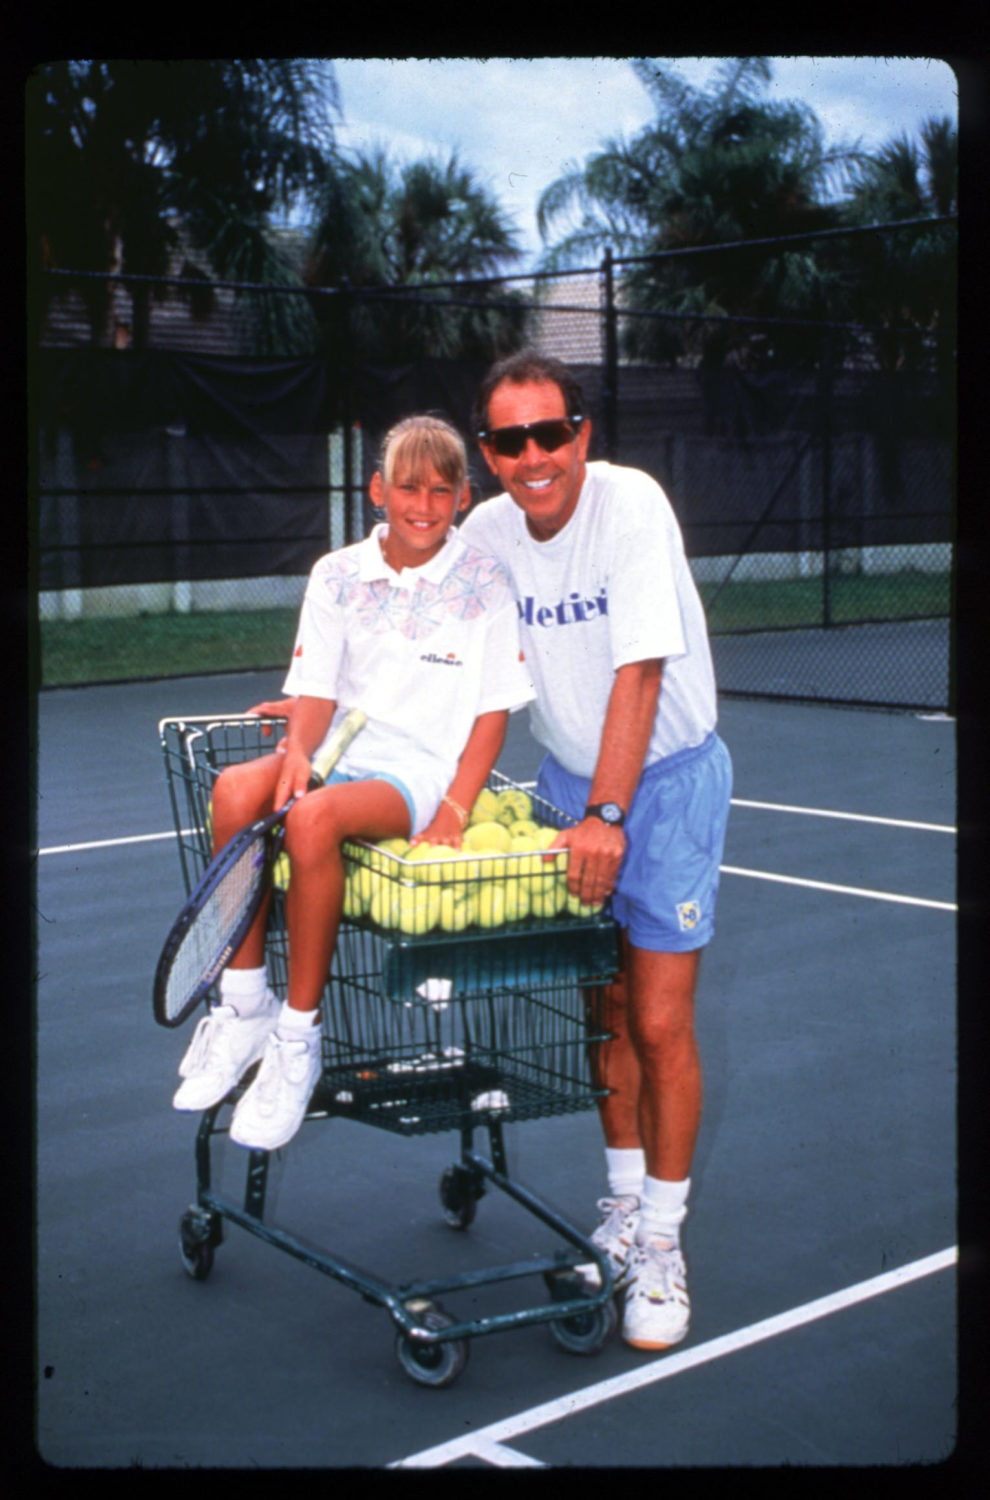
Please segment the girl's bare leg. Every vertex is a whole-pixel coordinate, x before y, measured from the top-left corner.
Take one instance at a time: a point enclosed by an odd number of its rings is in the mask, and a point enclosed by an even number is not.
[[[343,903],[345,868],[340,846],[346,839],[360,837],[374,840],[408,835],[411,826],[407,804],[399,791],[387,781],[346,782],[308,793],[291,810],[286,823],[286,847],[290,861],[290,881],[285,903],[289,946],[288,1005],[293,1009],[313,1012],[319,1005],[337,938]]]

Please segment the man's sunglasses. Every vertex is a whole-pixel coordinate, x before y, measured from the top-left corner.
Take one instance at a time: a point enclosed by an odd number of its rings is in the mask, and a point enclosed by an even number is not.
[[[554,419],[539,421],[529,424],[509,426],[478,432],[479,440],[489,446],[500,456],[514,458],[521,454],[530,436],[544,452],[552,452],[574,440],[584,420],[583,416],[573,416],[567,419]]]

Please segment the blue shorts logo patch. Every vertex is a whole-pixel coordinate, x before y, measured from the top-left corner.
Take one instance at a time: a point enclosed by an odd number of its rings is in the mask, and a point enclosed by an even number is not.
[[[690,901],[676,905],[676,909],[680,928],[685,931],[694,929],[698,924],[701,918],[701,910],[698,901]]]

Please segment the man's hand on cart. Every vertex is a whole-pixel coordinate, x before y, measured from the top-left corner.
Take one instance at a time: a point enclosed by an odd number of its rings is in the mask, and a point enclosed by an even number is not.
[[[567,847],[570,851],[567,880],[569,891],[585,904],[598,905],[612,894],[626,845],[626,838],[621,828],[604,823],[601,819],[591,817],[561,831],[550,846],[550,850]]]

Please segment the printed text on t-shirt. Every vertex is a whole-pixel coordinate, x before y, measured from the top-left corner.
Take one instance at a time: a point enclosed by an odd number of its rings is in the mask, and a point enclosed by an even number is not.
[[[550,605],[538,605],[533,596],[524,596],[518,603],[519,616],[523,623],[547,628],[551,626],[584,623],[606,615],[608,611],[607,589],[603,587],[596,597],[582,599],[577,591],[572,591],[567,598]]]

